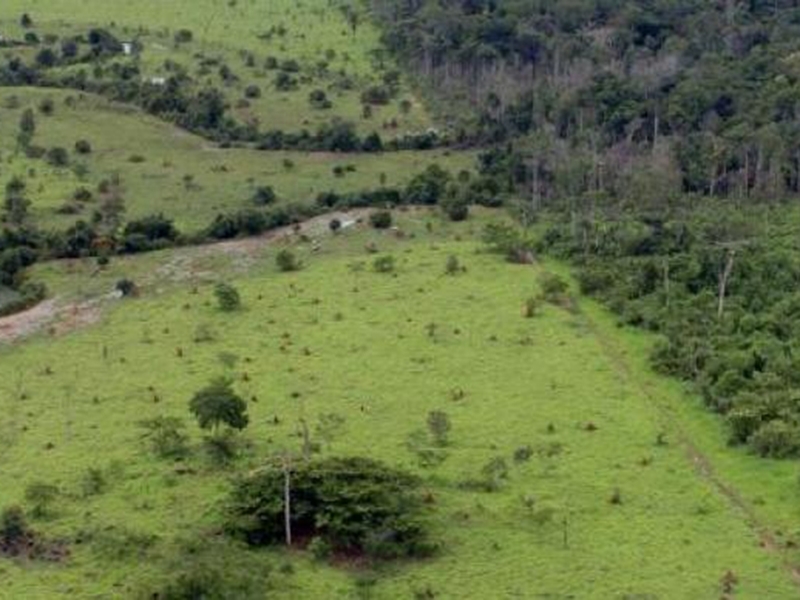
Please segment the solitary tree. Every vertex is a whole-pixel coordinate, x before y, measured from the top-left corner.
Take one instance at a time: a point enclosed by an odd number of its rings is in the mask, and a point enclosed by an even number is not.
[[[231,379],[216,378],[208,385],[197,392],[190,401],[190,411],[196,416],[199,426],[203,429],[210,430],[216,435],[222,425],[241,431],[248,425],[249,421],[246,402],[233,391]]]

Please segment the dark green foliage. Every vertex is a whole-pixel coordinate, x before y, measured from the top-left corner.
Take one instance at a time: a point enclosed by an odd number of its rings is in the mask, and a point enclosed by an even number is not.
[[[134,282],[129,279],[125,278],[117,281],[115,288],[125,297],[132,297],[138,295],[138,288]]]
[[[279,270],[283,272],[290,272],[299,270],[303,267],[300,261],[292,251],[287,249],[283,249],[276,254],[276,264]]]
[[[260,98],[262,94],[261,90],[258,85],[251,84],[245,88],[245,97],[249,99],[255,99]]]
[[[291,469],[291,522],[293,531],[318,538],[334,552],[355,553],[378,559],[428,556],[437,548],[429,539],[423,520],[423,504],[418,491],[419,481],[414,476],[367,458],[330,458],[294,465]],[[250,545],[280,544],[284,542],[284,474],[281,468],[265,468],[242,479],[235,486],[228,505],[228,531],[243,537]]]
[[[145,217],[127,223],[123,231],[121,252],[136,253],[165,248],[173,245],[178,238],[179,234],[172,220],[160,214]]]
[[[174,35],[174,40],[177,44],[188,43],[193,40],[193,32],[188,29],[179,29]]]
[[[234,430],[242,430],[249,424],[249,418],[247,414],[247,403],[234,392],[231,380],[223,378],[216,378],[194,395],[189,404],[190,411],[194,414],[200,427],[218,433],[220,426],[224,425]]]
[[[271,186],[259,186],[256,190],[253,196],[253,203],[259,206],[265,206],[273,203],[277,200],[277,196],[274,190]]]
[[[75,144],[74,148],[77,153],[84,155],[92,153],[92,147],[89,141],[85,140],[78,140]]]
[[[369,217],[370,224],[377,229],[387,229],[391,226],[393,221],[391,212],[386,210],[372,212]]]
[[[61,147],[55,147],[48,150],[46,155],[46,159],[49,164],[55,167],[64,167],[68,165],[69,161],[69,156],[67,150]]]
[[[4,508],[0,516],[0,554],[8,547],[13,547],[26,537],[30,532],[23,509],[19,506],[13,505]]]
[[[395,264],[396,262],[394,257],[390,255],[384,255],[375,258],[373,262],[373,270],[378,273],[388,274],[389,273],[393,273],[395,269]]]
[[[220,282],[214,287],[214,294],[220,309],[225,312],[232,312],[241,308],[241,299],[238,290],[232,285]]]
[[[796,402],[798,385],[793,358],[797,335],[794,318],[798,313],[797,284],[800,279],[800,258],[777,232],[785,230],[785,208],[773,211],[764,206],[730,207],[713,203],[661,216],[650,214],[623,220],[600,220],[558,224],[543,235],[542,246],[551,252],[579,263],[580,289],[605,301],[625,323],[660,332],[663,340],[653,349],[652,360],[656,370],[695,382],[708,407],[726,418],[732,443],[747,444],[759,455],[781,458],[800,455],[800,416]],[[731,248],[736,250],[724,296],[720,299],[720,282],[731,255]]]
[[[405,192],[405,201],[410,204],[425,204],[429,205],[436,204],[443,195],[450,179],[450,174],[444,170],[437,164],[432,164],[423,172],[414,176],[407,185]]]

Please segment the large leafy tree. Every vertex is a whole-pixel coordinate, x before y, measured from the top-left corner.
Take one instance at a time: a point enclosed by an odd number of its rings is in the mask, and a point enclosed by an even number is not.
[[[190,410],[195,416],[200,427],[217,434],[222,426],[241,431],[248,425],[247,404],[233,389],[231,380],[224,378],[216,378],[194,395],[190,402]]]

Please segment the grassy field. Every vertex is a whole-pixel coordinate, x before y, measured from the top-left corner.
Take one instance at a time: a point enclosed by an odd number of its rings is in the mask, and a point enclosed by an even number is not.
[[[588,302],[575,313],[549,305],[534,319],[520,315],[525,299],[537,293],[539,273],[559,265],[514,266],[482,251],[476,236],[487,216],[479,214],[463,225],[447,224],[434,213],[415,211],[398,215],[404,239],[356,226],[324,241],[318,254],[296,239],[293,246],[307,264],[300,273],[277,273],[272,258],[284,241],[217,246],[215,251],[186,249],[112,261],[111,272],[90,277],[95,268],[87,261],[38,266],[37,275],[64,296],[84,285],[86,296],[106,290],[122,273],[144,282],[142,298],[106,304],[99,324],[55,338],[42,337],[3,350],[0,360],[2,427],[0,505],[23,501],[24,488],[34,480],[57,484],[61,491],[53,517],[33,522],[41,532],[73,541],[71,557],[63,564],[47,565],[0,561],[1,598],[126,597],[153,583],[174,563],[182,539],[199,539],[213,548],[219,542],[213,532],[230,475],[259,464],[282,449],[299,447],[298,421],[333,413],[345,419],[341,433],[323,447],[323,455],[369,455],[418,472],[435,499],[431,526],[445,549],[433,559],[378,569],[374,582],[363,569],[326,566],[296,552],[231,550],[234,562],[251,568],[270,585],[269,598],[364,597],[527,598],[720,598],[722,577],[729,570],[737,575],[736,598],[794,598],[798,591],[781,562],[792,555],[759,547],[758,522],[791,538],[796,530],[798,492],[792,465],[759,460],[726,447],[721,427],[675,384],[650,374],[643,361],[652,338],[616,327],[612,319]],[[236,377],[236,390],[251,400],[246,455],[228,469],[215,468],[202,453],[199,431],[189,422],[194,452],[184,466],[156,460],[142,446],[137,420],[165,414],[188,419],[187,403],[192,393],[217,373]],[[405,446],[409,435],[424,428],[428,411],[445,410],[453,421],[448,458],[438,467],[422,468]],[[509,477],[497,493],[470,492],[459,487],[496,456],[509,464]],[[210,283],[221,272],[241,290],[245,309],[229,315],[214,308]],[[371,242],[397,259],[396,276],[373,272],[363,246]],[[87,497],[83,486],[89,469],[99,470],[107,487]],[[455,254],[467,270],[455,276],[444,275],[444,263]],[[513,461],[514,450],[529,445],[534,452],[529,461]],[[698,455],[711,462],[716,476],[697,467]],[[742,497],[736,501],[717,482],[726,482]],[[212,341],[196,342],[198,331],[211,334]]]
[[[271,185],[281,201],[312,203],[319,192],[333,190],[345,192],[379,188],[384,180],[386,185],[400,185],[435,161],[454,173],[474,166],[474,154],[469,152],[428,151],[344,155],[332,153],[267,152],[246,149],[217,149],[204,140],[129,107],[112,104],[100,98],[67,91],[20,88],[0,88],[0,187],[17,174],[27,180],[33,220],[44,227],[64,228],[79,218],[89,219],[97,204],[84,203],[82,213],[61,215],[57,210],[70,200],[76,189],[83,187],[95,192],[98,183],[118,173],[121,178],[128,219],[161,212],[174,219],[179,229],[188,232],[196,231],[209,224],[217,213],[253,206],[251,199],[257,186]],[[51,116],[37,115],[37,130],[34,143],[45,148],[64,147],[70,152],[71,167],[53,168],[43,160],[33,160],[15,152],[15,134],[24,107],[36,107],[43,98],[53,98],[56,108]],[[73,152],[74,143],[84,138],[92,144],[92,153],[84,156]],[[334,167],[351,165],[356,169],[339,177],[333,173]],[[19,108],[2,108],[10,97],[17,97]],[[70,107],[64,103],[68,96],[76,100]],[[86,166],[85,173],[74,170],[76,165]]]
[[[362,133],[374,131],[402,133],[423,130],[431,126],[430,118],[406,85],[402,84],[396,97],[387,106],[375,106],[371,118],[363,118],[360,96],[365,89],[381,81],[381,74],[396,67],[382,52],[377,30],[361,15],[354,32],[335,2],[327,0],[283,0],[230,2],[219,0],[200,0],[189,3],[148,0],[131,4],[119,1],[103,2],[93,0],[77,3],[54,1],[27,2],[11,0],[0,7],[0,34],[20,39],[24,32],[19,23],[21,15],[26,12],[33,18],[36,32],[42,37],[48,33],[60,36],[83,34],[91,27],[105,27],[123,40],[137,41],[144,47],[137,62],[146,78],[167,75],[164,64],[167,59],[186,67],[191,75],[203,83],[222,87],[241,122],[256,122],[264,129],[311,130],[335,116],[353,121]],[[268,57],[296,60],[300,66],[297,89],[279,92],[274,85],[275,71],[264,68]],[[315,88],[325,90],[334,105],[328,110],[311,110],[307,96]],[[254,84],[261,88],[261,98],[249,99],[249,106],[236,108],[247,86]],[[195,37],[191,43],[174,44],[174,33],[181,29],[189,29]],[[216,70],[221,63],[227,65],[236,78],[223,81]],[[218,61],[209,72],[200,71],[201,61]],[[411,110],[407,113],[399,107],[403,99],[411,102]],[[21,52],[31,60],[38,50],[34,48]],[[384,129],[383,124],[396,120],[397,128]],[[248,65],[247,55],[252,55],[254,60]]]

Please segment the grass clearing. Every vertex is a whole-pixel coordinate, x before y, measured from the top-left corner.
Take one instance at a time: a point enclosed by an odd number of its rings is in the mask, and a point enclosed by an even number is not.
[[[171,282],[152,285],[140,299],[121,301],[109,308],[100,324],[54,339],[41,338],[4,350],[1,358],[3,419],[0,506],[19,501],[32,478],[57,484],[62,491],[54,518],[34,524],[52,536],[74,539],[78,531],[109,531],[154,541],[118,558],[102,557],[102,535],[74,545],[66,564],[42,566],[3,562],[9,597],[44,598],[101,594],[113,588],[125,596],[159,575],[182,537],[211,536],[231,471],[252,468],[284,448],[299,448],[298,421],[303,416],[314,429],[324,414],[344,418],[340,432],[322,446],[323,455],[369,455],[418,472],[433,496],[433,530],[445,546],[439,557],[380,569],[374,584],[365,583],[364,572],[326,566],[284,551],[242,552],[241,557],[274,567],[263,579],[273,584],[275,597],[350,597],[366,585],[374,598],[407,597],[431,592],[443,597],[607,597],[719,598],[721,579],[729,569],[737,576],[736,598],[791,598],[797,592],[777,553],[763,550],[745,517],[696,470],[670,428],[680,426],[708,453],[720,476],[739,486],[747,499],[763,485],[765,502],[756,509],[765,521],[780,527],[797,507],[793,478],[776,478],[761,462],[725,447],[719,423],[703,416],[674,384],[654,376],[640,363],[651,338],[614,327],[612,319],[587,302],[577,315],[548,305],[534,319],[521,316],[525,299],[537,293],[537,274],[544,268],[515,266],[481,252],[477,236],[485,214],[457,226],[419,209],[397,215],[405,238],[358,227],[325,239],[318,254],[302,243],[292,246],[307,266],[297,273],[277,273],[273,258],[281,242],[260,247],[247,271],[234,275],[235,256],[223,254],[201,257],[241,291],[243,311],[223,314],[214,306],[212,285]],[[234,376],[235,388],[250,401],[251,426],[243,434],[250,448],[232,470],[213,468],[202,455],[199,431],[189,420],[187,400],[215,374]],[[160,415],[185,418],[194,453],[183,466],[156,460],[143,448],[135,422]],[[409,435],[424,428],[429,411],[444,410],[452,422],[446,459],[438,466],[424,469],[407,447]],[[492,494],[464,489],[488,461],[502,456],[509,475]],[[364,247],[371,242],[396,259],[395,274],[374,273]],[[49,265],[51,286],[79,285],[75,262]],[[127,259],[126,270],[145,273],[172,256],[167,252]],[[102,493],[84,498],[81,491],[88,469],[99,469],[108,485]],[[457,255],[467,272],[444,275],[449,255]],[[530,460],[514,460],[515,451],[530,446]],[[211,341],[196,343],[198,328],[210,333]],[[277,569],[286,560],[293,564],[293,575]],[[664,431],[667,445],[656,443]]]
[[[0,107],[9,97],[16,96],[21,104],[17,109],[0,108],[0,148],[4,160],[0,170],[0,187],[17,174],[27,180],[33,218],[44,228],[65,228],[78,218],[89,219],[98,202],[77,203],[82,208],[78,214],[60,214],[57,210],[71,199],[76,189],[83,187],[95,193],[100,182],[118,173],[122,182],[127,220],[161,212],[174,220],[181,231],[195,232],[210,224],[216,214],[254,206],[252,199],[257,187],[263,185],[272,186],[281,202],[313,203],[319,193],[325,191],[351,192],[379,188],[382,184],[399,187],[434,161],[454,173],[473,167],[475,153],[436,150],[367,154],[272,152],[243,149],[218,149],[204,140],[129,107],[110,103],[100,98],[69,91],[22,88],[0,89]],[[40,160],[32,160],[14,152],[14,140],[20,115],[26,106],[36,107],[43,98],[54,98],[56,107],[52,116],[37,115],[37,130],[34,143],[43,147],[64,147],[70,151],[73,168],[55,168]],[[75,142],[84,138],[92,144],[92,154],[80,155],[73,152]],[[333,171],[335,167],[352,165],[355,170],[338,177]],[[85,165],[86,173],[76,174],[75,165]],[[70,97],[76,100],[71,108],[64,103]]]

